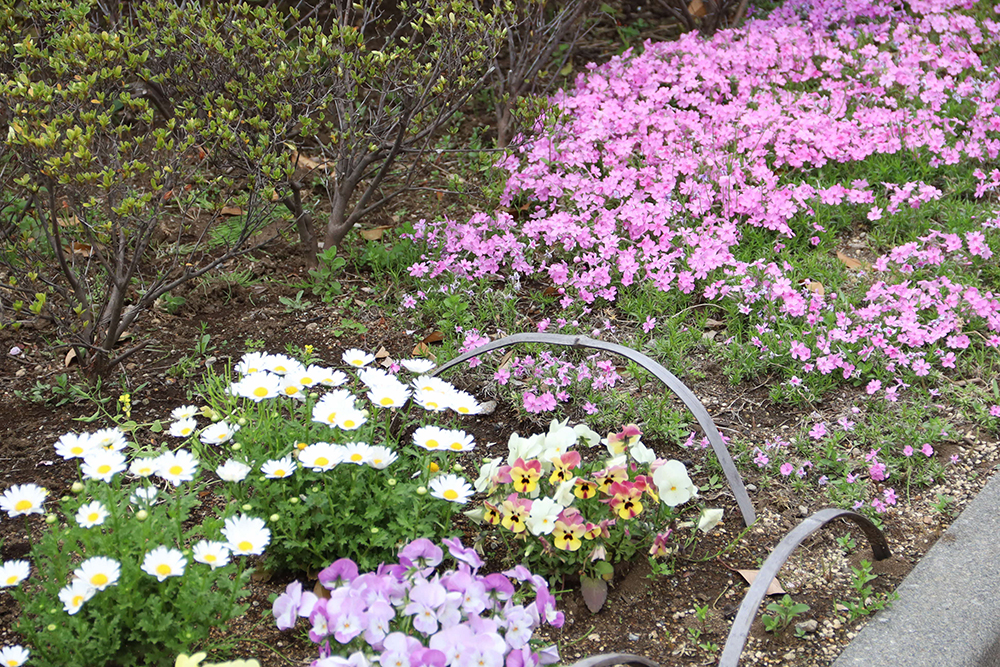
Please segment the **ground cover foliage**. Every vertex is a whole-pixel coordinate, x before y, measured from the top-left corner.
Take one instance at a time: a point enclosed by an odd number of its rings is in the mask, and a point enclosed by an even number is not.
[[[793,518],[826,504],[862,510],[905,546],[932,516],[947,517],[996,463],[1000,394],[995,377],[1000,318],[995,262],[1000,121],[996,11],[974,2],[873,3],[791,1],[740,29],[645,46],[582,72],[488,176],[505,184],[496,210],[432,218],[400,209],[403,228],[327,254],[318,270],[275,247],[314,234],[308,212],[332,204],[341,181],[309,181],[294,174],[298,151],[279,142],[298,116],[237,92],[248,106],[211,100],[158,112],[157,87],[102,107],[122,64],[138,57],[128,35],[94,31],[79,8],[59,4],[59,20],[81,29],[71,39],[36,24],[51,46],[107,60],[81,84],[60,59],[23,41],[4,43],[15,62],[45,61],[59,84],[7,76],[5,94],[24,102],[10,118],[1,169],[18,170],[11,146],[30,154],[4,201],[7,226],[5,364],[54,364],[61,344],[102,352],[111,366],[115,340],[150,316],[147,335],[212,293],[228,311],[235,292],[248,314],[226,320],[231,341],[214,341],[205,321],[182,357],[166,351],[170,371],[132,381],[157,355],[137,348],[134,363],[105,386],[13,379],[23,405],[57,407],[81,421],[44,442],[38,464],[3,486],[0,585],[19,605],[3,608],[21,635],[0,656],[8,664],[172,664],[236,644],[232,629],[250,614],[288,635],[251,628],[236,653],[279,662],[284,651],[319,665],[540,665],[599,649],[626,648],[669,664],[701,663],[717,656],[740,590],[707,567],[756,567]],[[891,600],[847,532],[817,560],[800,564],[751,641],[792,664],[827,664],[843,625],[872,614]],[[753,482],[761,522],[743,531],[705,439],[638,369],[603,356],[535,347],[475,358],[464,370],[467,392],[423,375],[438,362],[505,334],[531,330],[587,334],[639,347],[718,402],[714,410],[743,474]],[[256,52],[287,55],[282,23],[246,8],[224,16],[170,13],[167,23],[206,48],[214,62],[236,62],[238,54],[209,24],[248,22]],[[198,208],[197,188],[210,192],[213,210],[193,245],[183,227],[156,238],[153,222]],[[132,317],[106,316],[113,290],[133,295]],[[238,259],[265,224],[278,229],[271,245]],[[48,314],[57,298],[81,319],[67,327]],[[339,160],[340,142],[312,146],[317,163]],[[768,406],[743,419],[734,403],[753,395]],[[153,386],[169,391],[172,405],[148,405]],[[309,82],[267,78],[274,94]],[[108,133],[96,144],[79,123],[90,120]],[[241,333],[271,317],[288,326],[259,325],[266,341]],[[628,615],[638,589],[651,618]],[[821,578],[842,588],[824,597],[811,590]],[[67,288],[39,276],[58,264]],[[93,164],[93,147],[111,148],[109,164]],[[396,93],[367,89],[363,99],[398,100]],[[196,86],[191,67],[175,64],[173,74]],[[810,612],[823,627],[792,628]],[[147,248],[165,254],[166,263],[148,265]],[[97,262],[113,279],[88,281]],[[772,411],[800,417],[781,429]],[[92,96],[100,110],[75,115]],[[250,81],[262,69],[233,67]],[[213,288],[208,271],[229,269]],[[377,70],[383,56],[358,56]],[[502,95],[485,105],[504,114]],[[431,21],[454,25],[447,11]]]

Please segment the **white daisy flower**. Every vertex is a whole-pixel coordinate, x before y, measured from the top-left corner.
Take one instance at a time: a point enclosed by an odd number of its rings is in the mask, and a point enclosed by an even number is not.
[[[82,579],[73,579],[70,583],[59,591],[58,596],[64,605],[64,609],[68,614],[73,615],[77,613],[85,602],[93,597],[97,590]]]
[[[360,442],[352,442],[344,444],[343,462],[347,463],[351,463],[359,465],[364,465],[370,460],[371,446],[366,443]]]
[[[193,434],[197,428],[197,420],[193,417],[187,417],[175,422],[171,424],[168,432],[171,436],[185,438]]]
[[[193,546],[192,552],[194,560],[208,565],[213,569],[227,565],[230,558],[230,552],[227,546],[223,543],[206,540],[201,540]]]
[[[460,452],[471,451],[474,447],[474,440],[473,436],[461,430],[448,430],[445,442],[445,447],[451,451]]]
[[[268,372],[260,371],[245,376],[240,380],[230,386],[229,390],[231,394],[247,398],[255,402],[259,402],[263,400],[276,397],[281,393],[282,380],[280,376]]]
[[[436,367],[436,364],[432,361],[428,359],[408,359],[400,361],[400,364],[407,370],[413,373],[419,374],[423,374],[428,372]]]
[[[13,645],[0,649],[0,665],[7,667],[19,667],[25,664],[29,657],[30,652],[22,646],[17,645]]]
[[[236,432],[240,429],[239,425],[231,425],[227,422],[223,420],[211,425],[203,430],[199,436],[202,443],[214,445],[220,445],[230,440]]]
[[[375,358],[374,355],[367,353],[359,349],[353,348],[346,350],[343,354],[342,359],[346,364],[357,367],[363,367],[373,362]]]
[[[384,370],[377,368],[360,368],[357,372],[357,376],[364,384],[370,388],[386,382],[396,381],[394,377]]]
[[[241,462],[230,459],[216,469],[216,473],[223,481],[232,482],[239,482],[243,481],[251,470],[251,467]]]
[[[97,479],[109,484],[115,475],[126,470],[126,458],[122,452],[114,450],[108,450],[98,447],[87,452],[83,458],[81,469],[84,479]]]
[[[145,555],[141,569],[148,574],[155,577],[161,582],[170,577],[183,575],[187,562],[182,552],[176,549],[172,549],[165,546],[159,546]]]
[[[250,517],[243,515],[238,515],[225,520],[222,532],[227,541],[227,545],[234,555],[261,555],[270,540],[270,531],[263,520],[255,517]]]
[[[116,427],[114,428],[108,428],[99,430],[91,435],[91,438],[95,444],[95,446],[99,446],[105,449],[119,451],[125,448],[128,444],[125,434]]]
[[[412,380],[411,384],[417,391],[435,391],[446,395],[450,395],[457,391],[455,387],[446,381],[434,376],[422,375]]]
[[[396,408],[403,407],[408,399],[411,393],[404,384],[392,380],[373,386],[367,395],[370,400],[376,405],[383,408]]]
[[[274,479],[289,477],[294,473],[297,466],[291,455],[289,455],[277,460],[270,460],[264,463],[261,467],[261,471],[267,478]]]
[[[156,462],[157,469],[155,474],[177,487],[182,483],[193,480],[198,462],[190,452],[183,448],[173,452],[166,452],[157,457]]]
[[[432,479],[429,484],[429,491],[432,496],[460,504],[465,504],[474,493],[473,489],[466,480],[457,475],[451,474],[443,474]]]
[[[303,387],[311,387],[319,383],[322,376],[328,372],[328,370],[314,364],[307,367],[295,374],[296,381]]]
[[[0,588],[4,588],[16,586],[26,579],[27,579],[30,573],[30,563],[25,560],[15,560],[2,563],[0,563]]]
[[[102,503],[98,501],[93,501],[81,506],[76,514],[75,519],[80,526],[88,529],[95,526],[103,524],[109,513]]]
[[[305,400],[307,392],[305,386],[300,383],[299,379],[300,375],[297,373],[285,375],[279,389],[279,394],[283,396],[294,398],[298,400]]]
[[[437,391],[426,389],[417,389],[413,395],[413,400],[419,405],[426,410],[436,412],[444,411],[449,407],[450,401],[450,395]]]
[[[186,405],[174,409],[169,416],[172,421],[179,421],[190,418],[195,417],[200,413],[197,407],[193,405]]]
[[[55,450],[58,455],[67,460],[74,458],[82,458],[86,452],[95,447],[98,444],[92,439],[92,435],[88,433],[77,434],[73,433],[66,433],[59,438],[55,444]]]
[[[290,373],[295,373],[303,370],[302,364],[296,360],[286,355],[280,354],[270,354],[265,356],[264,360],[266,369],[275,374],[283,376]]]
[[[340,450],[325,442],[318,442],[307,446],[299,452],[298,459],[301,465],[315,472],[322,472],[334,468],[337,464],[341,462],[341,454]]]
[[[24,484],[22,485],[15,485],[8,489],[0,498],[0,510],[6,511],[11,519],[20,515],[35,514],[43,514],[42,506],[48,493],[46,489],[34,484]]]
[[[364,424],[367,420],[368,413],[364,410],[353,409],[338,412],[333,425],[344,430],[355,430]]]
[[[118,562],[110,558],[98,556],[85,559],[74,572],[75,576],[97,590],[101,591],[116,584],[120,575],[120,566]]]
[[[313,365],[307,369],[307,373],[314,375],[317,379],[318,384],[329,387],[337,387],[341,386],[347,382],[349,378],[344,372]]]
[[[129,473],[135,476],[142,478],[148,477],[156,472],[157,461],[157,457],[140,457],[133,459],[129,466]]]
[[[448,430],[432,425],[426,425],[419,428],[414,432],[413,437],[414,444],[424,449],[431,451],[440,451],[445,449],[450,439]]]
[[[266,369],[266,355],[259,352],[248,352],[243,355],[241,359],[237,364],[234,369],[237,373],[244,376],[263,371]]]
[[[369,451],[369,456],[368,463],[371,467],[379,470],[384,469],[397,460],[398,456],[396,453],[386,446],[372,446]]]
[[[130,496],[129,500],[133,505],[142,506],[151,506],[156,503],[156,500],[159,494],[159,490],[156,488],[151,486],[137,488]]]
[[[450,409],[460,414],[479,414],[482,408],[476,399],[470,394],[466,392],[456,390],[450,398],[449,405]]]
[[[312,421],[326,424],[332,426],[336,424],[337,416],[340,412],[352,411],[356,409],[354,396],[348,390],[338,389],[322,397],[314,406],[312,412]]]

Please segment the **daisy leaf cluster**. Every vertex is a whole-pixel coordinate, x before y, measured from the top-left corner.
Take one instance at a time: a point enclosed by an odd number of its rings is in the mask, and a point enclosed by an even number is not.
[[[676,554],[678,546],[669,544],[669,536],[680,527],[691,528],[694,524],[682,521],[685,510],[680,507],[697,498],[698,491],[681,461],[661,459],[641,441],[642,431],[633,423],[603,439],[584,425],[570,427],[566,421],[553,421],[548,432],[525,437],[513,433],[508,444],[509,456],[491,459],[482,466],[475,488],[488,496],[481,506],[466,515],[495,527],[495,533],[502,538],[515,559],[541,571],[598,578],[616,562],[629,560],[637,554],[664,557]],[[699,525],[705,533],[721,520],[721,510],[690,507],[701,514]],[[603,444],[607,457],[595,457],[589,448]]]
[[[228,494],[268,520],[274,536],[264,558],[271,569],[319,570],[334,556],[347,556],[370,569],[393,556],[398,544],[423,536],[446,537],[452,533],[450,517],[471,496],[471,487],[455,460],[476,448],[474,438],[460,428],[462,417],[481,411],[475,397],[428,373],[435,365],[421,358],[376,365],[374,354],[357,349],[343,351],[340,368],[324,367],[311,357],[309,366],[287,355],[258,352],[246,353],[234,367],[234,376],[212,377],[201,390],[208,404],[201,412],[215,421],[202,427],[197,416],[176,415],[196,422],[182,439],[224,483]],[[410,509],[401,513],[401,502]]]
[[[444,549],[432,541],[421,537],[400,548],[397,562],[384,564],[374,572],[364,572],[350,559],[338,559],[319,573],[322,595],[304,591],[301,582],[294,582],[272,603],[278,629],[289,630],[303,617],[310,623],[309,638],[319,646],[319,659],[312,664],[318,667],[389,667],[393,665],[433,665],[441,667],[524,665],[532,667],[559,662],[556,646],[541,647],[532,634],[542,625],[561,627],[564,620],[545,579],[522,565],[502,573],[482,575],[479,571],[483,562],[475,550],[465,547],[458,538],[443,540]]]

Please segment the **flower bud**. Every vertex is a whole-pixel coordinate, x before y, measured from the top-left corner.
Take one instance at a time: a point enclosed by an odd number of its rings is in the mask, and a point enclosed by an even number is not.
[[[376,534],[379,532],[379,528],[377,527],[373,527],[370,529],[372,534]]]
[[[427,488],[423,486],[419,486],[416,490],[417,495],[425,495],[427,492]]]
[[[85,488],[83,482],[77,481],[72,484],[71,489],[72,492],[78,494],[82,492]]]
[[[137,511],[134,517],[139,521],[145,521],[148,517],[148,512],[144,509]]]
[[[439,471],[441,469],[440,468],[436,462],[431,462],[428,467],[431,473],[435,473]]]
[[[236,443],[233,444],[231,448],[235,451],[237,451],[241,449],[241,443],[236,442]]]
[[[397,480],[395,478],[391,478],[387,480],[387,485],[391,487],[393,487],[397,484]]]
[[[237,421],[237,422],[241,427],[247,425],[248,421],[245,417],[240,417]]]
[[[47,630],[51,632],[54,632],[57,628],[58,627],[54,624],[50,624],[47,626]],[[52,611],[53,615],[54,614],[58,612],[58,610],[54,609]]]
[[[55,524],[57,522],[57,518],[55,514],[50,513],[45,516],[45,520],[46,524],[51,525]]]
[[[249,504],[244,504],[241,509],[246,512],[252,511],[253,507],[252,505],[248,503]]]
[[[454,464],[452,468],[454,472],[461,472],[464,470],[464,466],[460,464],[456,463],[457,464]]]
[[[309,392],[308,397],[312,399],[315,399],[319,397],[319,396],[318,392]]]
[[[269,519],[272,523],[276,522],[280,520],[280,515],[276,513],[270,515]]]
[[[293,498],[289,498],[289,503],[294,505],[298,503],[299,502],[299,498],[297,497],[291,497]]]

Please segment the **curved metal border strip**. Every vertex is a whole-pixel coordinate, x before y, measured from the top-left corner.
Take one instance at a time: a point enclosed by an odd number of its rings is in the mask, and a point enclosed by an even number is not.
[[[659,667],[658,663],[637,655],[621,653],[612,653],[610,654],[601,654],[582,659],[568,666],[569,667],[609,667],[613,665],[632,665],[646,667]]]
[[[804,539],[837,518],[846,518],[854,522],[863,530],[871,546],[875,560],[882,560],[891,556],[885,536],[869,519],[855,512],[834,508],[828,508],[818,511],[805,519],[782,539],[764,563],[742,602],[721,655],[719,667],[737,667],[753,620],[771,582],[787,559]]]
[[[690,389],[658,362],[631,348],[582,336],[538,333],[521,333],[502,338],[463,354],[438,367],[431,374],[436,375],[471,358],[493,350],[500,349],[522,343],[542,343],[580,348],[591,348],[614,353],[632,360],[650,372],[682,400],[706,434],[723,470],[726,480],[736,499],[746,527],[755,521],[755,512],[740,475],[717,428],[707,410]]]

